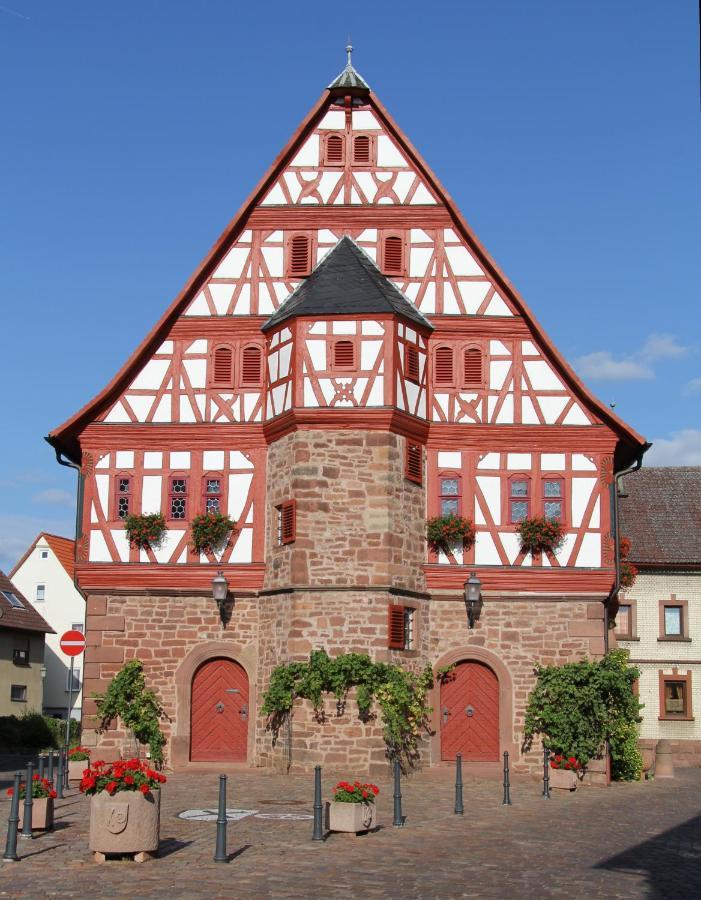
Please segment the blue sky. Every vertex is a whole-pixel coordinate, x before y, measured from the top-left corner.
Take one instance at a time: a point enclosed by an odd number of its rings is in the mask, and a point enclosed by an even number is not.
[[[701,464],[701,251],[701,125],[696,0],[528,0],[404,2],[354,0],[354,4],[158,0],[0,0],[0,76],[3,128],[0,143],[0,260],[3,350],[0,360],[3,436],[0,446],[0,567],[8,569],[40,529],[73,535],[74,474],[58,466],[42,438],[105,385],[170,302],[324,88],[343,66],[348,32],[355,46],[354,62],[455,199],[473,228],[558,346],[598,395],[656,445],[648,459],[659,464]]]

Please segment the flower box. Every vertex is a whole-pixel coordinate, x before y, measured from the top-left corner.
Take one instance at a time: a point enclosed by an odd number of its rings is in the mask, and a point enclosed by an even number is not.
[[[557,768],[551,768],[549,772],[549,785],[551,789],[573,791],[577,788],[578,778],[576,771]]]
[[[374,802],[368,803],[344,802],[330,801],[329,806],[329,827],[330,831],[350,833],[356,833],[374,829],[377,823],[376,808]]]
[[[90,767],[90,760],[68,760],[68,773],[69,781],[79,781],[82,779],[84,771]]]
[[[147,853],[154,853],[158,850],[160,830],[160,808],[161,792],[157,789],[145,794],[139,791],[119,791],[111,795],[108,791],[100,791],[92,796],[90,815],[89,848],[94,852],[106,855],[130,853],[140,854]]]
[[[52,830],[54,823],[54,801],[52,797],[46,797],[42,798],[33,798],[32,809],[32,830]],[[24,819],[24,800],[21,798],[19,809],[19,820],[18,829],[22,830]]]

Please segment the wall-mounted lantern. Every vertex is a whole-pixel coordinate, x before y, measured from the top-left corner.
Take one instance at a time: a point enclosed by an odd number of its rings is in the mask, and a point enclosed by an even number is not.
[[[225,626],[229,616],[229,611],[227,602],[229,594],[229,584],[221,569],[212,580],[211,584],[212,588],[212,595],[217,605],[222,623]]]
[[[479,618],[483,604],[481,592],[481,582],[474,572],[464,584],[464,596],[467,612],[469,627],[473,629],[475,621]]]

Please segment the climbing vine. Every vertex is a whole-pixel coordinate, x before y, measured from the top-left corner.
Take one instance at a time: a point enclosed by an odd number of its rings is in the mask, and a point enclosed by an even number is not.
[[[136,659],[127,662],[112,680],[104,694],[94,695],[100,721],[97,731],[102,732],[117,718],[121,719],[125,726],[129,728],[139,743],[148,744],[152,761],[159,767],[163,762],[163,749],[165,738],[159,723],[165,714],[157,695],[146,687],[142,661]]]
[[[430,733],[430,716],[432,709],[427,703],[427,695],[434,683],[432,668],[428,666],[418,674],[388,663],[373,662],[367,654],[349,653],[330,658],[324,650],[313,651],[308,661],[296,662],[278,666],[272,673],[268,689],[263,696],[262,714],[268,717],[267,725],[276,739],[279,731],[292,712],[295,698],[308,699],[312,704],[317,721],[324,721],[323,694],[331,694],[336,698],[340,712],[344,709],[349,691],[357,687],[356,697],[360,719],[365,720],[372,718],[374,703],[379,707],[388,757],[399,759],[404,767],[410,767],[419,756],[419,741],[422,733]],[[439,671],[441,676],[449,669]]]

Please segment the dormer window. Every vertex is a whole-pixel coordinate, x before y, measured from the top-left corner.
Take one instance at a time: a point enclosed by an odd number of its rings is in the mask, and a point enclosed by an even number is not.
[[[372,161],[371,154],[372,145],[371,138],[367,135],[356,135],[353,140],[353,165],[370,165]]]
[[[309,234],[294,234],[289,240],[287,248],[287,275],[292,278],[305,277],[309,275],[311,271],[311,239]]]
[[[233,387],[233,349],[228,345],[221,345],[214,348],[212,363],[212,384],[216,386],[225,387]]]
[[[355,360],[354,345],[352,341],[348,340],[338,340],[334,346],[334,368],[347,369],[353,369],[355,365]]]
[[[345,159],[345,141],[344,136],[335,133],[330,135],[326,138],[325,145],[325,156],[324,161],[326,165],[339,166],[343,166]]]
[[[242,353],[241,368],[241,385],[259,387],[262,379],[262,353],[260,347],[251,345],[244,348]]]
[[[384,274],[389,275],[399,276],[404,274],[404,243],[402,237],[398,235],[389,235],[384,237],[382,248],[382,270]]]

